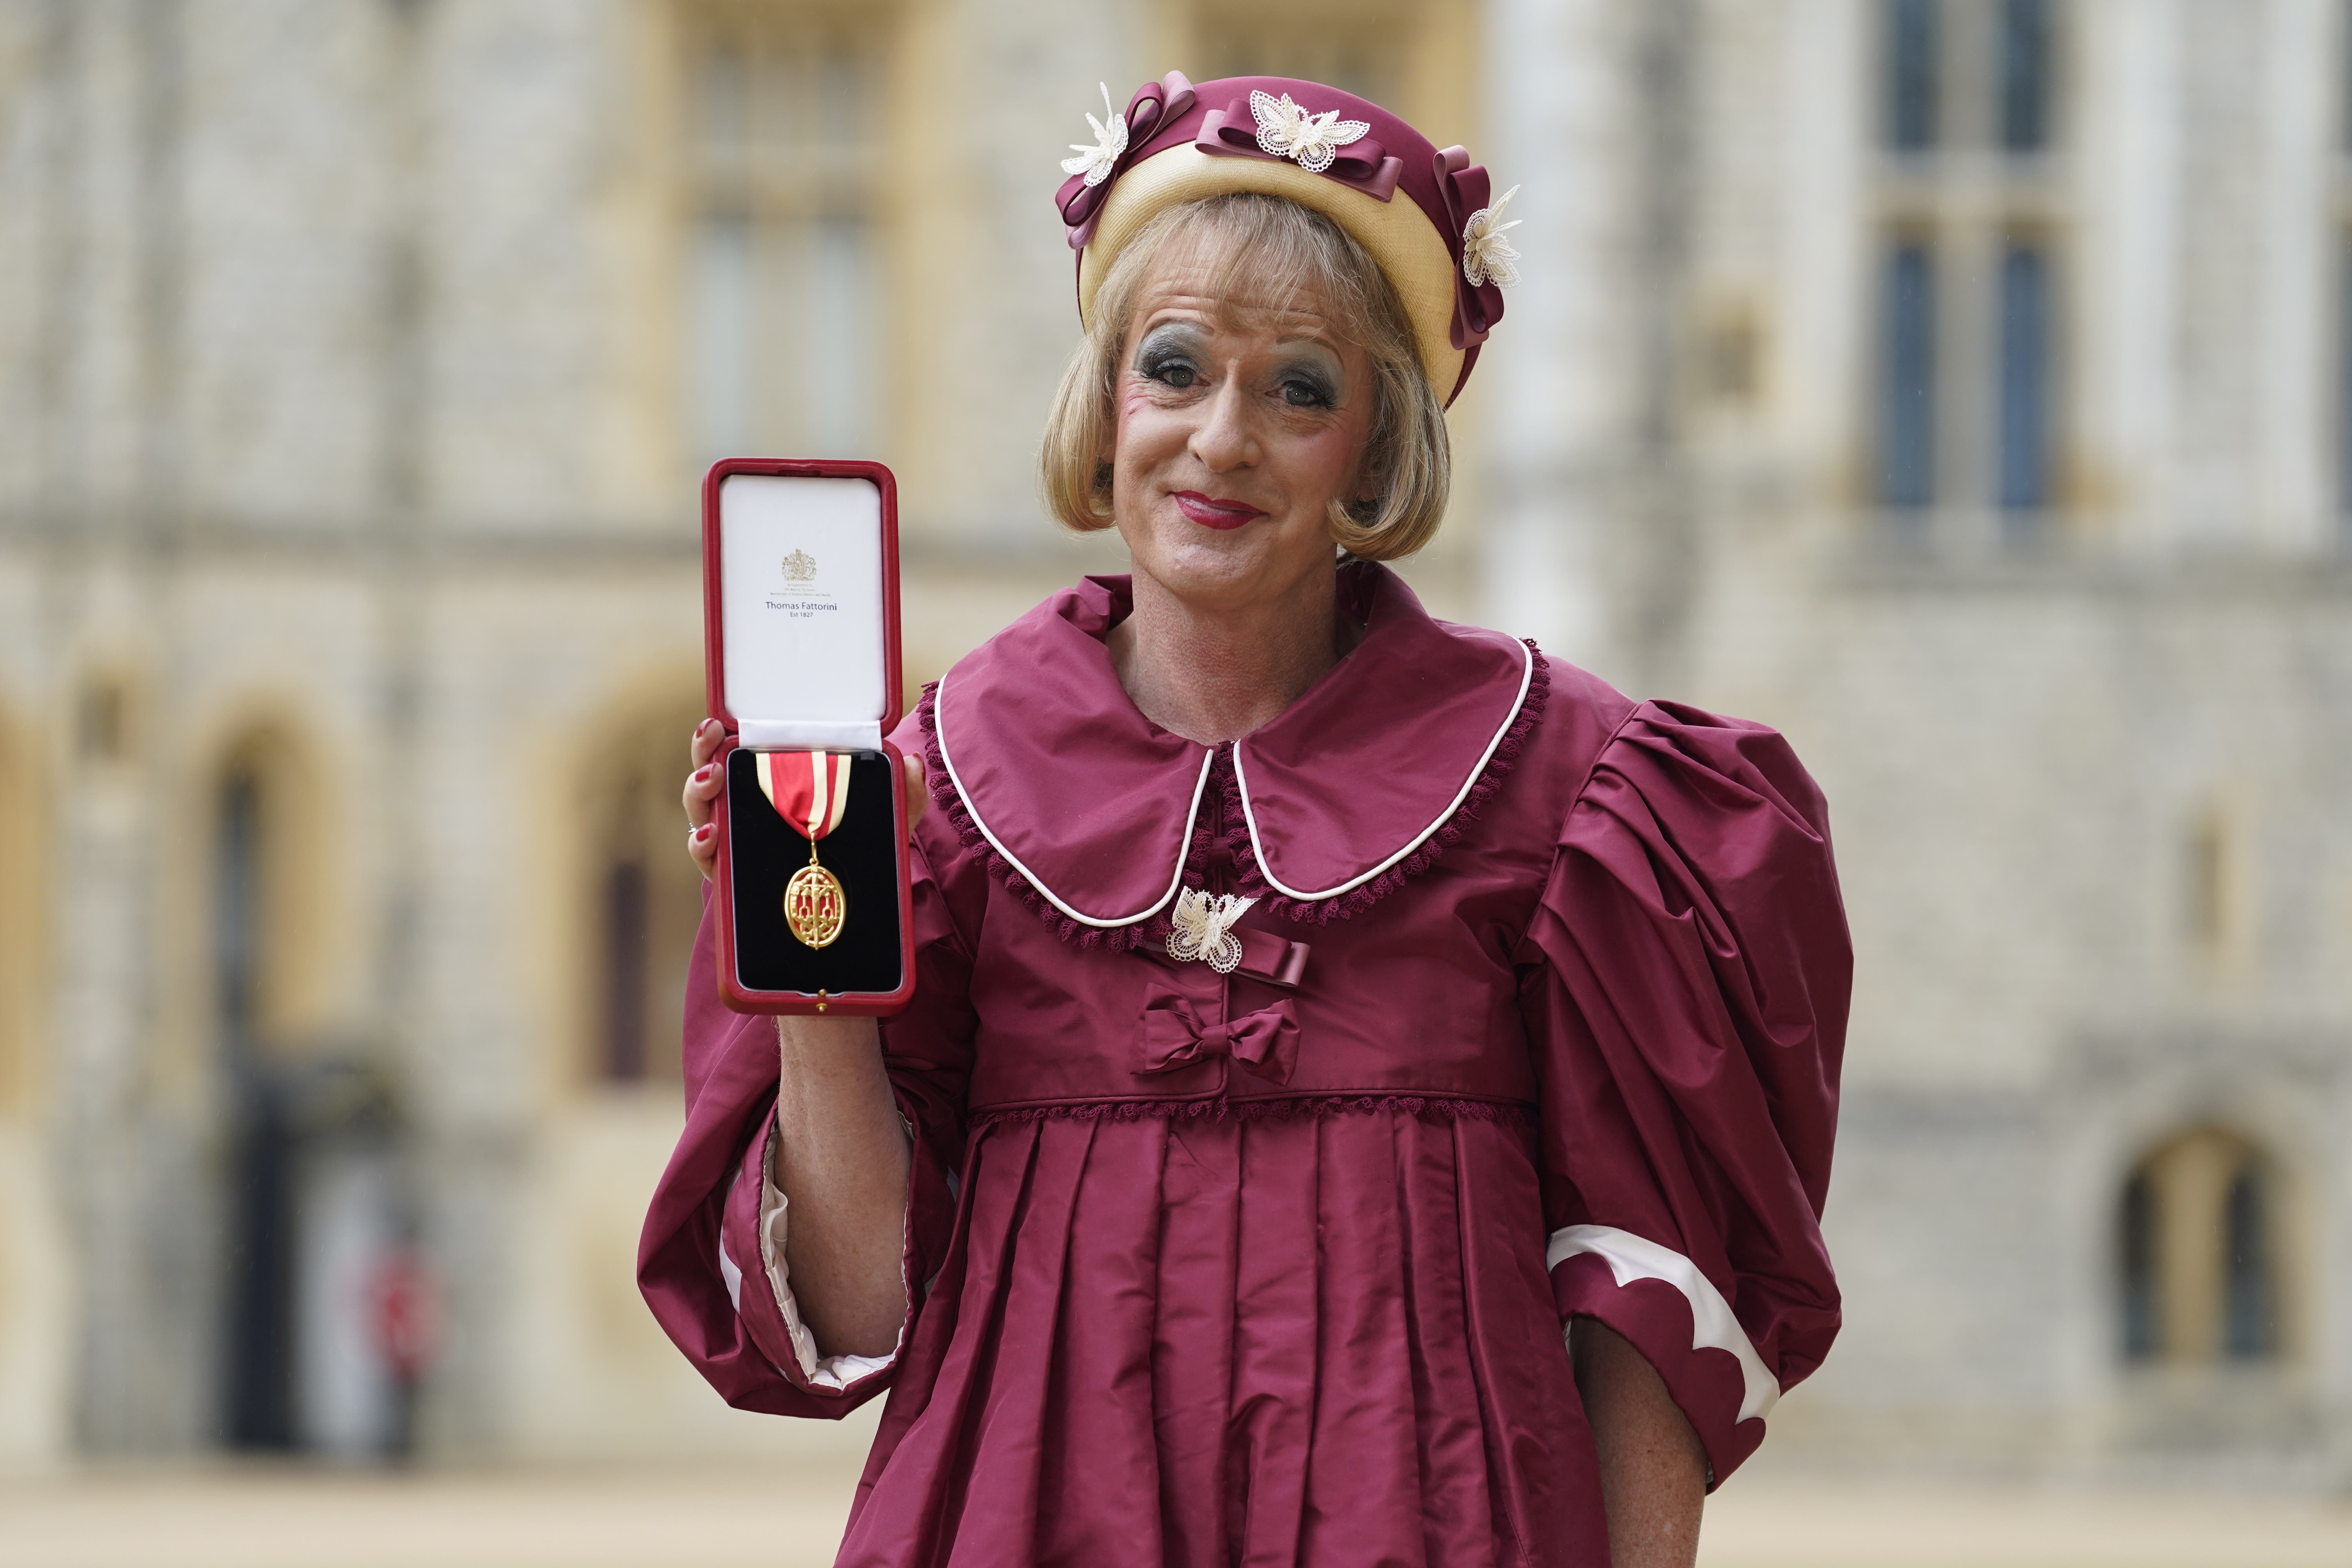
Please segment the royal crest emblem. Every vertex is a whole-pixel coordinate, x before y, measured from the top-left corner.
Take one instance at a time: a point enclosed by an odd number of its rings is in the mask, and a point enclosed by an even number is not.
[[[797,547],[794,552],[783,558],[781,563],[784,578],[794,583],[806,583],[814,580],[817,570],[817,560]]]

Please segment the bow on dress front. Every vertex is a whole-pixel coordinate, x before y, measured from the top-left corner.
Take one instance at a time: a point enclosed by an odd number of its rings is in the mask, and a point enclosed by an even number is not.
[[[1299,1032],[1288,997],[1265,1008],[1216,1024],[1203,1026],[1188,997],[1156,984],[1149,992],[1137,1035],[1137,1072],[1140,1075],[1162,1073],[1193,1066],[1219,1055],[1228,1055],[1256,1075],[1277,1084],[1286,1084],[1296,1062]]]

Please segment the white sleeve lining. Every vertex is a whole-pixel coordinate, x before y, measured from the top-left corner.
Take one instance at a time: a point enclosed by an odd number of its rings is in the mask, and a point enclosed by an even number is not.
[[[1580,1224],[1553,1233],[1545,1256],[1548,1271],[1572,1256],[1589,1252],[1603,1258],[1620,1288],[1637,1279],[1656,1279],[1676,1289],[1688,1301],[1694,1322],[1693,1349],[1714,1348],[1730,1352],[1738,1362],[1744,1379],[1744,1396],[1738,1419],[1762,1418],[1782,1393],[1778,1381],[1758,1353],[1724,1297],[1687,1257],[1622,1228]]]
[[[761,1194],[758,1229],[764,1272],[785,1323],[803,1376],[817,1388],[839,1391],[891,1365],[904,1347],[905,1323],[901,1324],[898,1343],[888,1356],[822,1355],[802,1318],[790,1285],[785,1244],[789,1199],[774,1184],[772,1159],[777,1131],[772,1120],[761,1165]],[[740,1269],[735,1269],[729,1282],[731,1295],[739,1291]],[[721,1270],[733,1268],[721,1246]]]

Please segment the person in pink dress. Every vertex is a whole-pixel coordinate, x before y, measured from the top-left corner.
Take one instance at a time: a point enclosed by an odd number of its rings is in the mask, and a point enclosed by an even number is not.
[[[1119,530],[1133,570],[1060,592],[952,668],[898,733],[912,764],[918,991],[893,1019],[738,1016],[719,1005],[706,919],[685,1016],[687,1124],[643,1232],[640,1284],[667,1332],[731,1405],[827,1418],[889,1392],[837,1561],[862,1568],[1137,1563],[1354,1568],[1692,1563],[1703,1497],[1757,1447],[1774,1401],[1822,1360],[1841,1318],[1819,1223],[1830,1167],[1851,958],[1821,793],[1772,730],[1667,702],[1639,701],[1509,636],[1433,619],[1386,565],[1429,539],[1447,500],[1444,415],[1517,279],[1505,205],[1482,170],[1364,100],[1313,82],[1168,77],[1075,149],[1058,205],[1076,252],[1084,333],[1045,436],[1045,490],[1066,524]],[[701,729],[686,792],[692,850],[709,866],[718,730]]]

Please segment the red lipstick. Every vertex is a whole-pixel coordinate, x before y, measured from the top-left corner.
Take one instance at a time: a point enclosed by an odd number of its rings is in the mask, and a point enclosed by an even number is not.
[[[1227,530],[1238,529],[1255,519],[1267,515],[1264,510],[1235,501],[1214,500],[1197,492],[1172,492],[1173,498],[1186,517],[1196,523],[1213,529]]]

